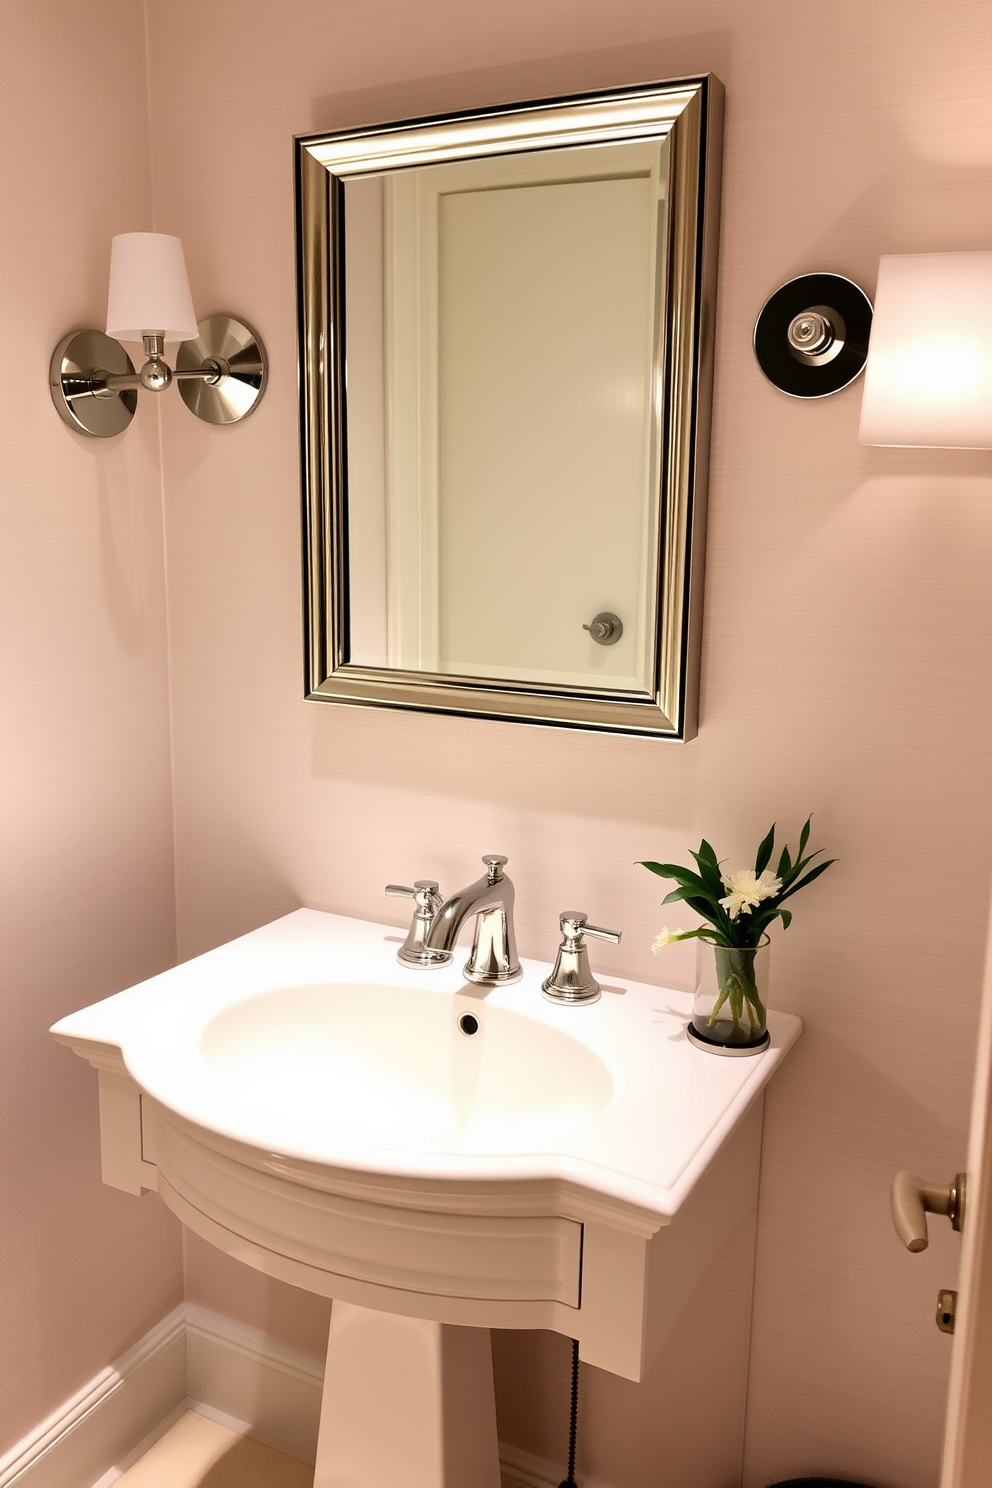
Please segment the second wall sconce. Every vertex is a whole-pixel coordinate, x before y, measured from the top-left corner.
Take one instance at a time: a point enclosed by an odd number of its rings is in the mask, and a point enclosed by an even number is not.
[[[880,260],[874,313],[865,293],[850,281],[835,275],[817,274],[798,277],[772,295],[757,318],[753,351],[763,372],[779,389],[796,397],[817,398],[838,391],[866,370],[859,439],[866,445],[942,448],[992,448],[992,251],[885,256]]]
[[[850,280],[835,274],[820,273],[801,276],[784,285],[766,302],[755,325],[753,346],[756,358],[764,374],[775,386],[793,397],[818,398],[837,392],[855,380],[865,366],[873,309],[865,293]]]
[[[189,288],[181,241],[167,234],[131,233],[113,237],[106,334],[93,328],[69,333],[56,347],[49,372],[53,403],[64,421],[77,432],[105,439],[126,430],[136,410],[139,391],[163,392],[174,380],[186,405],[196,416],[211,424],[237,423],[256,407],[264,392],[267,373],[265,351],[257,335],[248,325],[228,315],[215,315],[197,323]],[[142,342],[146,360],[138,372],[120,341]],[[165,341],[180,341],[174,370],[164,359]]]

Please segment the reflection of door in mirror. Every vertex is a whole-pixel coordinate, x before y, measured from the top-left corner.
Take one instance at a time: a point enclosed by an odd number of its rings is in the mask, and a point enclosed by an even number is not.
[[[654,688],[658,585],[659,337],[662,320],[668,143],[655,141],[533,152],[348,179],[345,194],[350,660],[355,663],[460,676],[643,693]],[[620,616],[624,634],[614,645],[599,645],[587,628],[601,611]]]

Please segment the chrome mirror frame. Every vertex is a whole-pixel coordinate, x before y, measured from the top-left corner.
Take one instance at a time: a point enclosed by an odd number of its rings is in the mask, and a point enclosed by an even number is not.
[[[696,730],[723,108],[723,85],[709,76],[298,138],[296,142],[298,301],[300,342],[305,634],[305,695],[308,700],[464,715],[673,740],[689,740]],[[661,374],[661,481],[656,496],[658,624],[654,689],[644,694],[464,677],[352,665],[348,657],[347,473],[345,430],[345,352],[343,331],[343,182],[364,173],[521,151],[669,136],[668,282],[663,310],[665,359]]]

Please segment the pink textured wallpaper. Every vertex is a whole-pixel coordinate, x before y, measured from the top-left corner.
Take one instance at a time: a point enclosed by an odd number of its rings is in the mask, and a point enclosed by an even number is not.
[[[0,1455],[160,1318],[182,1295],[180,1228],[154,1196],[137,1202],[101,1186],[95,1073],[48,1038],[47,1027],[63,1014],[166,967],[175,955],[168,695],[158,441],[155,409],[142,410],[126,441],[87,441],[62,425],[48,395],[48,366],[54,345],[70,327],[104,324],[110,234],[151,224],[142,9],[126,0],[85,7],[59,0],[4,4],[0,53],[0,183],[0,318],[4,340],[0,458],[0,628],[3,639],[0,916]]]
[[[643,856],[682,857],[704,831],[736,865],[775,816],[794,835],[806,812],[839,864],[799,905],[795,927],[773,945],[774,1002],[805,1017],[808,1033],[770,1094],[767,1114],[744,1480],[748,1488],[804,1472],[866,1478],[890,1488],[932,1488],[938,1467],[949,1344],[932,1326],[935,1291],[954,1280],[958,1240],[942,1227],[923,1257],[900,1250],[888,1218],[888,1181],[897,1167],[950,1176],[962,1164],[990,873],[992,597],[992,472],[987,455],[861,449],[856,442],[859,389],[805,406],[764,383],[749,351],[753,319],[768,293],[792,275],[821,268],[847,273],[872,293],[879,253],[981,248],[992,242],[992,16],[983,0],[797,6],[790,0],[527,0],[208,0],[149,0],[155,221],[184,236],[198,310],[239,309],[258,325],[272,355],[267,401],[244,427],[212,431],[172,401],[163,410],[174,717],[179,947],[188,956],[300,904],[399,920],[384,882],[431,874],[448,890],[471,877],[483,850],[510,854],[523,952],[550,955],[559,909],[573,903],[626,932],[622,947],[598,951],[603,970],[686,981],[689,955],[651,961],[660,888],[632,863]],[[309,130],[706,70],[727,84],[727,131],[700,737],[683,747],[478,722],[304,705],[302,698],[291,135]],[[581,1469],[620,1488],[658,1488],[665,1381],[636,1387],[587,1371]],[[560,1406],[544,1340],[512,1338],[498,1347],[502,1431],[519,1446],[552,1456]],[[274,1292],[190,1258],[200,1300],[267,1316],[273,1330],[310,1342],[314,1328]]]

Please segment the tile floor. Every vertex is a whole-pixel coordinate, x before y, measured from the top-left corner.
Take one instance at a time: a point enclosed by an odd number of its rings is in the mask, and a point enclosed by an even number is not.
[[[240,1435],[224,1426],[188,1410],[144,1455],[116,1480],[115,1488],[313,1488],[313,1467]]]

